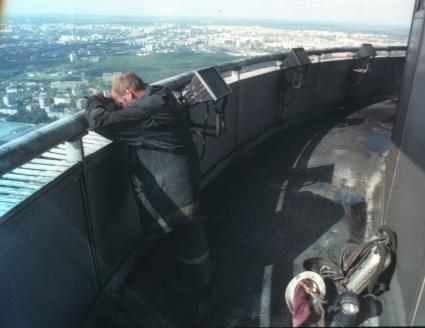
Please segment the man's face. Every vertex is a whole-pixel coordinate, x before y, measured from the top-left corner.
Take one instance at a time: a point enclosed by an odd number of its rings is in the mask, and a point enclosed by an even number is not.
[[[137,99],[137,94],[136,94],[130,90],[126,89],[124,90],[123,94],[119,94],[113,89],[112,88],[111,95],[112,97],[115,102],[120,106],[124,108],[129,106],[133,104]]]

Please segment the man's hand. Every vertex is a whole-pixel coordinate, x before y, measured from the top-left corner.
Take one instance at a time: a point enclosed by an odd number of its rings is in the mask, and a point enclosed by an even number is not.
[[[95,94],[97,95],[88,96],[84,97],[87,99],[87,110],[90,110],[98,107],[102,107],[106,109],[107,110],[112,111],[120,109],[120,106],[117,104],[115,102],[112,98],[106,97],[101,94]]]
[[[87,99],[88,103],[92,101],[96,101],[104,103],[107,103],[114,102],[114,100],[112,98],[106,97],[101,94],[95,94],[95,95],[83,97]]]

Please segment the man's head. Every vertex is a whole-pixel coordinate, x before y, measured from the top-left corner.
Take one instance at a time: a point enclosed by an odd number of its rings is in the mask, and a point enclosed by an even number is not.
[[[112,83],[111,95],[115,102],[119,105],[123,107],[127,107],[133,104],[143,93],[146,88],[145,84],[141,78],[134,73],[129,73],[127,74],[121,74],[115,77]]]

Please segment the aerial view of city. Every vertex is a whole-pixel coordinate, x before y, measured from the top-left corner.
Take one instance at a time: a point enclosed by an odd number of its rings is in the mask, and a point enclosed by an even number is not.
[[[122,72],[135,71],[149,83],[187,71],[244,57],[287,51],[292,48],[301,46],[307,49],[320,49],[334,47],[357,47],[364,43],[371,43],[375,46],[403,45],[407,43],[408,28],[358,28],[340,25],[306,24],[290,22],[273,22],[202,19],[162,18],[78,17],[9,16],[3,19],[1,27],[0,64],[0,121],[39,124],[48,123],[85,108],[85,96],[97,93],[108,94],[113,76]]]

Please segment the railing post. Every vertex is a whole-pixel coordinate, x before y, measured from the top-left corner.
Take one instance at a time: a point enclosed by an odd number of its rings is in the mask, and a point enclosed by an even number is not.
[[[65,142],[66,156],[67,161],[70,162],[81,162],[83,159],[83,146],[82,137],[78,137],[77,139]]]
[[[87,225],[90,249],[95,272],[97,285],[99,290],[104,287],[104,282],[99,262],[99,258],[96,244],[95,233],[95,218],[93,210],[93,205],[90,200],[88,184],[88,177],[86,164],[83,143],[83,136],[88,135],[87,131],[84,132],[65,142],[66,156],[66,160],[72,163],[81,163],[82,173],[82,177],[80,181],[81,192],[84,203],[85,211],[85,218]]]
[[[240,80],[240,70],[232,70],[231,73],[232,79],[235,83],[236,82]]]

